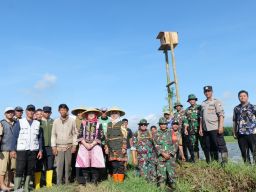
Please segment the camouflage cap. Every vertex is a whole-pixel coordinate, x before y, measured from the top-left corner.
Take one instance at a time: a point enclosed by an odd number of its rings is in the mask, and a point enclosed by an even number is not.
[[[139,125],[143,124],[147,124],[148,125],[149,124],[146,119],[141,119],[139,123],[137,124]]]
[[[167,118],[162,117],[160,118],[158,123],[161,124],[168,124],[167,120],[165,119]]]
[[[175,108],[178,106],[184,107],[183,106],[180,102],[175,102],[174,107]]]
[[[190,94],[188,97],[187,103],[188,102],[191,100],[196,100],[197,101],[198,100],[196,96],[194,94]]]

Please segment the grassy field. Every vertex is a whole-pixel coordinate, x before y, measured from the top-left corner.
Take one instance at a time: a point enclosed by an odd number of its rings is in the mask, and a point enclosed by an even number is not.
[[[229,163],[223,168],[217,163],[213,163],[209,165],[202,161],[199,162],[194,164],[185,163],[177,167],[177,177],[176,182],[175,191],[180,192],[225,192],[256,191],[256,167],[242,164]],[[118,184],[113,183],[110,179],[99,184],[97,187],[93,185],[81,186],[75,184],[59,186],[55,186],[50,189],[43,188],[39,191],[68,192],[104,192],[161,192],[161,190],[154,185],[146,182],[143,178],[135,177],[134,175],[134,171],[130,170],[126,179],[124,183]]]
[[[226,142],[229,143],[234,143],[238,141],[236,140],[235,140],[233,136],[226,136],[224,137]]]

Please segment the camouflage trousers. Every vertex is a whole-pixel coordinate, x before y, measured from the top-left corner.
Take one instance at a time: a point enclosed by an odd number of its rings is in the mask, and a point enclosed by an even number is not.
[[[139,161],[138,164],[136,171],[136,175],[143,177],[148,181],[152,182],[156,182],[157,177],[156,168],[156,164],[150,161],[138,160]]]
[[[167,183],[171,184],[175,182],[174,176],[175,178],[175,172],[176,160],[173,156],[172,158],[166,161],[159,161],[157,165],[157,170],[158,184],[163,184]]]
[[[191,146],[192,144],[194,152],[199,152],[199,141],[201,146],[201,147],[204,152],[205,150],[205,144],[203,138],[204,137],[201,137],[198,133],[196,134],[190,134],[188,140],[189,138],[189,142]]]

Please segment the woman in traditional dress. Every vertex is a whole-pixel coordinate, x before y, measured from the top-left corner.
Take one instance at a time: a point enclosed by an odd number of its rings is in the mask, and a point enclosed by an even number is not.
[[[83,114],[85,119],[82,121],[78,137],[79,147],[78,153],[76,161],[76,167],[81,169],[79,177],[83,177],[83,180],[79,179],[81,184],[85,184],[91,182],[97,184],[99,180],[99,168],[105,168],[105,163],[101,146],[101,143],[104,139],[104,135],[102,127],[97,118],[101,115],[100,111],[94,108],[88,108]]]

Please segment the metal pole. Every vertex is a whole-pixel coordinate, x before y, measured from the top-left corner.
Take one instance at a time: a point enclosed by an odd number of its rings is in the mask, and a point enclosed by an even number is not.
[[[166,69],[167,81],[167,85],[170,85],[170,71],[169,66],[168,51],[166,50],[164,50],[166,65]],[[172,102],[171,91],[170,86],[167,86],[168,100],[170,114],[173,115],[173,106]]]
[[[174,79],[176,92],[176,96],[177,102],[180,102],[179,88],[177,87],[179,87],[178,84],[178,80],[176,70],[176,64],[174,52],[174,48],[172,43],[171,41],[170,47],[171,47],[172,63],[173,71],[174,75]]]

